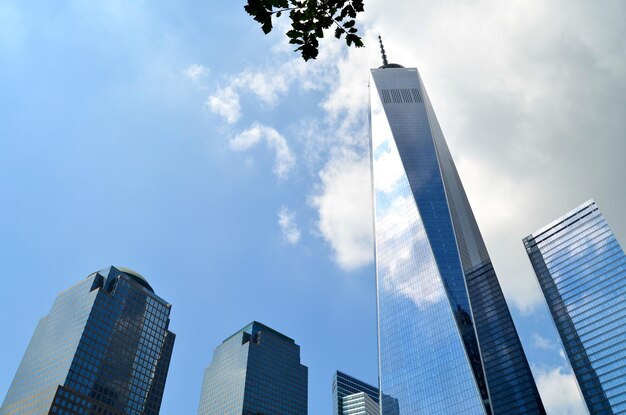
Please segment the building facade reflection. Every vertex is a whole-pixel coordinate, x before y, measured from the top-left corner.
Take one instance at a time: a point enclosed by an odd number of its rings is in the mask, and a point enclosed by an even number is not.
[[[306,415],[308,410],[308,368],[300,363],[300,348],[293,339],[261,323],[254,321],[224,340],[214,351],[212,361],[205,371],[199,406],[198,415],[252,415],[273,414]]]
[[[379,389],[362,381],[340,371],[336,371],[332,381],[333,411],[333,415],[368,415],[372,414],[379,415]]]
[[[86,279],[58,295],[49,314],[40,320],[0,410],[1,415],[54,414],[158,415],[160,408],[175,337],[168,329],[171,305],[155,294],[149,283],[137,272],[121,267],[110,267],[90,275]]]
[[[380,68],[371,70],[370,93],[371,149],[374,205],[380,389],[382,394],[393,397],[393,404],[381,400],[383,414],[397,413],[407,415],[422,413],[437,414],[541,414],[545,411],[496,276],[454,164],[417,69],[386,63]]]
[[[565,350],[590,413],[594,415],[626,414],[626,256],[594,201],[590,200],[524,239],[524,244],[562,341]]]

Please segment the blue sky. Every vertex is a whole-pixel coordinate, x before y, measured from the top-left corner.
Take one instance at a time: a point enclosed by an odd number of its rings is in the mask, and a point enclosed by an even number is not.
[[[0,322],[12,341],[4,341],[0,355],[0,396],[4,396],[39,318],[47,314],[56,294],[94,271],[110,265],[129,266],[146,276],[158,294],[173,304],[171,329],[178,335],[162,408],[163,415],[196,412],[203,373],[213,350],[224,338],[256,319],[294,338],[302,349],[302,362],[309,367],[309,413],[331,413],[331,377],[337,368],[373,384],[377,381],[374,278],[367,150],[367,69],[380,65],[375,35],[382,31],[390,60],[419,68],[475,212],[543,396],[552,414],[581,414],[577,393],[520,239],[591,197],[595,198],[620,241],[626,238],[624,179],[626,86],[625,5],[617,1],[603,3],[602,9],[580,2],[514,2],[505,6],[485,1],[466,3],[398,0],[393,9],[379,0],[368,1],[362,23],[368,47],[349,51],[337,42],[324,42],[319,59],[305,65],[278,34],[265,37],[237,2],[103,2],[71,1],[43,3],[0,1],[0,249],[4,273],[0,301]]]

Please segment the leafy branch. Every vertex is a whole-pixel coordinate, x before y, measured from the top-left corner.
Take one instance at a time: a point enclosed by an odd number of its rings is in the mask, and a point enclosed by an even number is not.
[[[291,29],[285,34],[290,38],[289,43],[297,45],[295,51],[299,51],[305,61],[317,58],[319,51],[319,39],[324,38],[324,30],[335,26],[334,36],[340,40],[344,35],[347,46],[364,47],[363,42],[355,26],[357,14],[364,11],[363,0],[247,0],[247,4],[244,8],[248,14],[252,16],[255,21],[259,22],[264,33],[269,34],[273,28],[273,18],[279,18],[284,13],[288,12],[291,20]]]

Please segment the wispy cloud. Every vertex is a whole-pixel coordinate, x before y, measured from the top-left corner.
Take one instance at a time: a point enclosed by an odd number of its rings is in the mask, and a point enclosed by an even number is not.
[[[193,64],[184,69],[183,73],[190,81],[196,82],[203,78],[207,76],[209,72],[208,68],[202,65],[197,64]]]
[[[241,108],[239,95],[230,86],[217,91],[212,95],[207,98],[206,105],[210,110],[219,115],[228,123],[231,124],[237,121],[241,114]]]
[[[283,94],[289,89],[289,85],[292,79],[289,75],[280,70],[271,73],[263,71],[258,71],[246,70],[233,78],[229,85],[233,88],[254,93],[260,100],[267,104],[273,105],[277,103],[279,96]]]
[[[238,134],[229,141],[230,148],[236,151],[244,151],[249,149],[264,141],[275,154],[275,161],[273,171],[279,178],[284,179],[295,164],[296,158],[289,146],[286,139],[278,131],[271,127],[256,123],[254,123],[251,127]]]
[[[491,2],[480,0],[467,7],[454,3],[420,3],[420,24],[415,24],[415,15],[397,11],[416,9],[415,1],[401,0],[393,13],[382,0],[372,0],[362,22],[367,44],[376,46],[374,34],[384,27],[388,52],[393,61],[409,66],[418,65],[455,160],[466,191],[498,273],[505,294],[519,310],[531,313],[543,298],[519,240],[566,208],[558,209],[550,201],[580,200],[585,189],[623,206],[626,194],[614,194],[606,176],[616,177],[623,173],[619,159],[626,141],[615,140],[625,126],[618,109],[623,107],[626,46],[622,41],[626,28],[616,17],[623,14],[624,6],[616,2],[602,11],[580,2],[568,3],[568,13],[553,13],[563,8],[564,2],[538,5],[525,3],[495,7]],[[313,89],[322,93],[318,105],[323,111],[290,120],[291,125],[310,125],[300,141],[304,163],[318,179],[315,189],[305,189],[317,214],[319,232],[332,249],[333,257],[342,269],[354,269],[372,262],[363,242],[371,223],[350,216],[348,225],[340,222],[336,201],[342,196],[334,189],[348,185],[347,173],[367,155],[367,70],[380,64],[375,48],[347,49],[335,40],[322,45],[319,60],[305,64],[290,52],[291,46],[281,43],[274,52],[272,63],[247,69],[223,78],[223,83],[207,101],[210,108],[231,124],[241,118],[240,96],[247,94],[263,105],[278,105],[291,91]],[[353,197],[343,203],[356,208],[355,198],[369,205],[369,173],[364,169],[363,184],[347,190]],[[589,153],[603,165],[583,174],[570,166],[590,164]],[[346,152],[354,154],[353,163],[338,167],[337,162]],[[575,29],[583,23],[590,28],[584,39]],[[216,97],[225,97],[224,103],[215,102]],[[568,137],[568,146],[563,146],[563,137]],[[281,125],[280,129],[287,132],[290,126]]]
[[[554,341],[542,336],[538,333],[533,333],[532,337],[533,345],[537,348],[542,350],[553,351],[558,352],[559,356],[565,360],[567,359],[564,351],[560,344]]]
[[[560,349],[558,345],[554,342],[542,336],[538,333],[533,333],[533,345],[538,348],[544,350],[558,350]]]
[[[303,147],[303,157],[320,182],[309,199],[318,216],[317,231],[328,243],[333,253],[333,258],[342,269],[350,271],[369,264],[373,261],[373,249],[369,161],[367,153],[367,69],[367,54],[357,53],[360,65],[346,56],[346,50],[337,42],[332,41],[325,44],[316,62],[304,63],[300,57],[288,52],[278,52],[278,56],[290,56],[287,60],[264,67],[247,69],[227,77],[225,83],[208,98],[207,105],[213,112],[223,117],[227,123],[235,123],[242,115],[240,96],[248,94],[266,105],[276,105],[292,88],[323,91],[324,97],[320,105],[323,112],[305,123],[297,119],[298,127],[293,129]],[[254,121],[252,126],[232,139],[229,146],[235,151],[245,151],[263,141],[276,152],[274,173],[284,179],[295,164],[295,156],[286,139],[273,128]],[[310,193],[312,189],[305,189],[304,193]],[[373,42],[375,35],[369,34]]]
[[[574,374],[565,370],[562,366],[553,369],[536,371],[535,375],[538,389],[548,413],[554,415],[586,415],[587,413],[585,404],[582,399]]]
[[[342,151],[332,157],[319,174],[321,185],[318,191],[311,199],[311,203],[316,209],[319,215],[318,230],[331,247],[334,254],[334,259],[341,268],[349,271],[371,263],[373,258],[372,212],[371,208],[370,179],[370,165],[369,158],[350,151]]]
[[[256,98],[266,105],[273,106],[279,103],[280,99],[286,95],[290,89],[327,91],[330,86],[335,82],[338,68],[338,62],[342,61],[343,49],[341,43],[332,41],[324,48],[315,62],[306,63],[297,55],[288,50],[280,48],[276,51],[275,59],[269,64],[245,69],[237,73],[226,76],[220,87],[208,97],[207,102],[216,103],[209,108],[217,114],[225,118],[227,122],[232,123],[232,118],[228,118],[216,102],[224,96],[224,91],[228,91],[228,97],[239,102],[241,96],[248,95]],[[334,105],[328,109],[333,111],[338,105]],[[280,42],[285,42],[282,36]]]
[[[278,223],[285,241],[292,245],[294,245],[298,243],[301,237],[301,232],[295,220],[296,214],[283,205],[280,208],[278,212]]]

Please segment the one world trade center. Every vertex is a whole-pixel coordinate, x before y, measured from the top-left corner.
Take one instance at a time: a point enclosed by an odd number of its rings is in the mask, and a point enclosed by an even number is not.
[[[380,392],[382,414],[406,415],[421,414],[545,414],[544,408],[497,278],[443,135],[417,69],[388,63],[383,51],[383,66],[371,70],[370,92],[371,147],[374,206]]]

